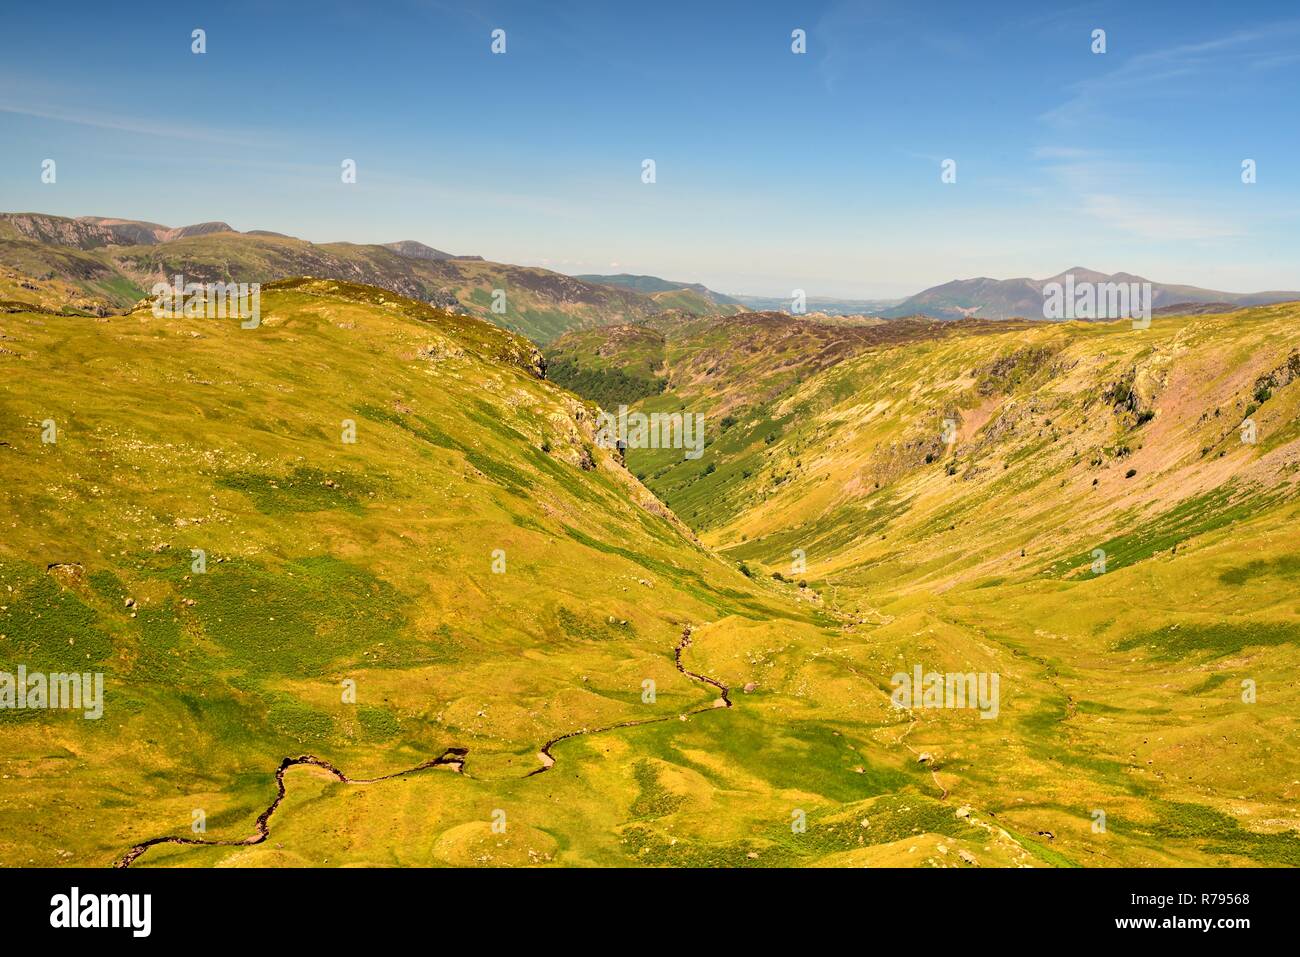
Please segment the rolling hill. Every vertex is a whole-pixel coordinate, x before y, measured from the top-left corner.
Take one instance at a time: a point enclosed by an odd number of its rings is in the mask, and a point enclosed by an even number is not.
[[[944,319],[960,318],[971,315],[989,319],[1023,318],[1044,319],[1044,286],[1050,283],[1064,283],[1066,275],[1073,275],[1076,283],[1147,283],[1143,277],[1125,273],[1107,274],[1082,267],[1074,267],[1054,276],[1043,279],[1020,278],[1004,280],[980,278],[953,281],[927,289],[881,312],[883,318],[893,318],[918,315]],[[1223,304],[1235,308],[1279,302],[1300,300],[1300,292],[1275,291],[1239,294],[1199,288],[1194,286],[1151,282],[1152,309],[1202,304]]]
[[[633,863],[758,852],[778,863],[812,859],[833,847],[782,841],[792,788],[813,814],[880,797],[885,782],[914,779],[906,757],[862,742],[881,762],[871,778],[828,775],[824,786],[798,780],[763,743],[785,733],[762,715],[778,703],[763,694],[724,710],[719,688],[696,676],[698,649],[714,642],[729,648],[779,632],[782,642],[823,643],[833,622],[715,557],[593,440],[591,408],[540,377],[531,344],[486,322],[433,309],[373,287],[301,278],[264,289],[261,327],[247,331],[231,321],[153,317],[149,310],[102,318],[23,313],[1,315],[0,487],[7,529],[0,550],[0,632],[5,664],[106,673],[103,721],[57,712],[0,710],[7,778],[0,785],[0,860],[107,866],[151,838],[174,836],[235,844],[152,846],[131,864]],[[847,759],[828,725],[803,723],[795,733],[810,740],[807,770]],[[713,815],[720,803],[743,813],[726,826],[677,837],[671,821]],[[287,791],[263,843],[242,844],[276,794],[277,768]],[[356,780],[427,768],[362,787],[331,779],[327,765]],[[736,794],[711,798],[706,776],[734,776]],[[493,808],[510,815],[506,839],[493,832]],[[57,442],[41,442],[44,421],[57,422]],[[280,766],[307,752],[322,763]],[[203,811],[206,831],[191,831],[194,811]],[[137,409],[166,393],[149,418]],[[893,811],[901,827],[919,812]],[[683,755],[710,753],[708,768]]]
[[[618,289],[627,289],[649,296],[665,311],[679,311],[699,315],[724,315],[745,311],[739,300],[711,290],[699,283],[676,282],[646,275],[619,274],[615,275],[579,275],[574,278]]]
[[[462,259],[481,260],[482,256],[458,256],[435,249],[417,241],[407,240],[398,242],[384,244],[385,248],[390,249],[407,258],[440,261],[455,259]]]
[[[62,711],[0,708],[0,862],[50,865],[883,866],[1294,865],[1300,862],[1294,730],[1300,613],[1294,606],[1300,483],[1300,356],[1289,343],[1300,305],[1268,305],[1235,313],[1161,317],[1152,324],[906,320],[860,325],[758,313],[706,318],[678,311],[559,337],[547,352],[495,324],[356,282],[302,277],[267,284],[258,329],[223,320],[90,312],[73,285],[6,272],[1,280],[36,301],[0,311],[0,670],[103,673],[103,719]],[[632,447],[625,466],[597,441],[597,398],[647,412],[704,414],[705,454]],[[892,684],[915,668],[999,678],[993,710],[895,705]],[[227,238],[218,233],[155,244],[181,251]]]
[[[663,387],[632,404],[639,412],[700,411],[707,420],[705,452],[697,461],[667,449],[631,448],[627,465],[711,546],[760,574],[824,597],[827,608],[870,636],[874,667],[864,670],[828,645],[826,668],[846,681],[923,661],[942,671],[994,671],[1015,687],[996,722],[955,710],[926,711],[909,738],[950,793],[972,795],[1004,825],[1077,864],[1117,863],[1116,838],[1137,842],[1144,862],[1300,864],[1300,822],[1294,811],[1298,767],[1287,714],[1300,703],[1287,676],[1300,660],[1300,614],[1291,598],[1300,551],[1290,530],[1300,512],[1300,359],[1291,342],[1300,306],[1283,303],[1222,315],[1162,316],[1143,332],[1126,323],[889,322],[899,338],[860,343],[821,368],[793,372],[776,349],[751,349],[734,331],[727,350],[703,338],[660,364]],[[613,330],[558,340],[552,351],[615,369],[624,367]],[[1089,826],[1098,810],[1111,822],[1103,833]]]
[[[740,302],[736,299],[713,291],[698,283],[677,282],[653,276],[629,274],[603,275],[577,275],[575,278],[604,285],[630,289],[647,294],[663,293],[681,290],[690,290],[699,294],[719,305],[736,305]]]
[[[610,408],[634,402],[668,389],[700,409],[720,417],[737,407],[758,407],[808,377],[870,347],[949,334],[944,324],[928,320],[847,322],[838,317],[794,317],[782,312],[743,313],[722,317],[700,317],[686,312],[665,313],[638,323],[571,332],[552,342],[545,351],[550,378]],[[992,327],[974,320],[961,328]]]
[[[819,607],[718,559],[592,439],[592,407],[540,378],[531,344],[490,324],[352,283],[298,278],[267,287],[256,331],[225,320],[155,318],[149,310],[102,318],[15,312],[1,317],[0,444],[3,514],[15,517],[0,547],[0,634],[6,660],[34,669],[103,671],[106,681],[102,721],[60,711],[0,711],[7,777],[0,784],[0,860],[36,864],[184,866],[794,864],[897,860],[902,839],[975,852],[989,839],[977,821],[954,817],[907,750],[888,741],[904,729],[882,692],[865,685],[848,702],[807,663],[840,629]],[[990,864],[1034,859],[1009,836],[979,854]],[[810,840],[789,828],[792,807],[812,822]],[[161,393],[170,397],[147,418],[135,411]],[[869,843],[856,822],[867,814],[876,824]],[[824,688],[824,705],[804,700],[809,687]],[[57,423],[57,441],[41,442],[45,422]]]

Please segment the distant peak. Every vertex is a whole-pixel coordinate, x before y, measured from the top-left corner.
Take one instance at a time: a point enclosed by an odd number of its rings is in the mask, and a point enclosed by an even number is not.
[[[455,259],[477,259],[481,257],[460,256],[437,249],[415,240],[405,240],[381,244],[404,258],[437,261]]]

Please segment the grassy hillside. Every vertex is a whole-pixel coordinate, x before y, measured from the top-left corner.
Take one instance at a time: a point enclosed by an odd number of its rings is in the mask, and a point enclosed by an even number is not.
[[[705,312],[719,312],[723,314],[743,310],[740,300],[714,291],[701,284],[667,280],[653,276],[626,274],[607,275],[591,274],[579,274],[576,278],[603,285],[632,290],[659,298],[663,296],[670,300],[677,294],[683,294],[681,302],[697,306]],[[684,305],[671,308],[688,308]]]
[[[698,344],[691,359],[669,359],[670,385],[639,408],[702,410],[711,416],[708,449],[697,462],[674,450],[632,450],[628,465],[711,544],[757,573],[807,581],[808,589],[869,634],[877,677],[896,664],[1002,673],[1003,715],[986,724],[959,710],[926,710],[908,741],[935,756],[936,778],[957,798],[984,805],[1021,833],[1051,832],[1050,848],[1077,863],[1115,863],[1116,833],[1145,845],[1141,860],[1300,863],[1294,802],[1300,767],[1291,744],[1298,695],[1287,676],[1300,662],[1300,616],[1292,580],[1300,555],[1291,527],[1300,513],[1300,361],[1291,345],[1300,307],[1280,304],[1227,315],[1160,319],[1143,333],[1127,323],[1031,325],[1000,333],[996,324],[956,324],[953,336],[919,326],[909,340],[875,343],[801,379],[771,350],[748,357],[743,339],[731,335],[729,351]],[[1091,832],[1090,814],[1106,810],[1112,825],[1105,835]],[[734,404],[738,382],[750,383],[750,402]],[[1257,426],[1254,445],[1240,439],[1247,417]],[[1246,680],[1259,690],[1255,704],[1242,700]],[[794,569],[795,550],[806,556],[806,570]]]
[[[1300,360],[1287,347],[1292,306],[1157,323],[1146,334],[1111,325],[1032,327],[918,323],[825,330],[765,316],[727,320],[729,331],[679,315],[615,337],[640,358],[619,367],[671,378],[646,405],[697,397],[736,419],[700,462],[722,463],[698,485],[701,540],[593,440],[595,406],[544,379],[532,344],[489,323],[355,284],[298,278],[265,289],[259,329],[219,320],[0,312],[0,516],[0,670],[99,670],[107,677],[102,720],[63,711],[0,710],[0,863],[109,865],[139,851],[131,865],[860,865],[1297,864],[1295,812],[1296,538]],[[894,709],[889,676],[918,662],[928,669],[1000,673],[1003,693],[996,721],[969,710]],[[1235,430],[1249,413],[1259,441],[1244,448]],[[937,439],[943,417],[957,422],[953,447]],[[1094,546],[1111,556],[1104,575],[1090,572]],[[807,570],[791,575],[793,549],[807,552]],[[1244,679],[1256,682],[1258,701],[1242,702]],[[171,836],[217,844],[142,843]]]
[[[85,294],[78,288],[56,279],[41,280],[8,267],[0,265],[0,311],[7,312],[29,311],[92,315],[107,315],[109,310],[102,300]]]
[[[866,350],[897,344],[1006,331],[1008,326],[978,320],[954,324],[922,320],[867,324],[793,317],[780,313],[751,313],[722,318],[696,317],[682,312],[658,315],[639,325],[610,327],[568,334],[551,344],[546,352],[550,375],[559,383],[611,409],[640,400],[644,411],[671,413],[687,410],[705,415],[707,453],[702,459],[689,460],[673,449],[634,449],[628,452],[628,466],[652,485],[669,506],[697,527],[707,528],[722,521],[748,500],[747,481],[794,415],[790,409],[777,410],[784,400],[826,370]]]
[[[661,392],[667,384],[664,367],[666,338],[662,333],[646,325],[617,325],[600,329],[568,333],[553,343],[546,351],[548,378],[611,410]]]
[[[234,846],[156,845],[132,865],[240,863],[799,863],[863,850],[856,825],[835,822],[871,808],[900,836],[922,829],[971,841],[975,832],[940,806],[906,752],[871,737],[898,724],[881,693],[864,685],[872,723],[806,702],[808,657],[839,632],[832,618],[712,556],[591,439],[592,408],[538,377],[530,344],[479,320],[437,311],[377,289],[300,279],[264,291],[262,327],[244,331],[232,321],[156,319],[148,310],[100,319],[17,312],[0,317],[10,372],[0,384],[0,465],[7,531],[0,549],[0,640],[6,668],[103,670],[107,679],[104,719],[90,722],[67,712],[0,711],[7,775],[0,784],[0,859],[9,864],[108,864],[150,837],[187,836],[194,811],[206,813],[205,840],[243,842],[272,800],[281,760],[310,752],[357,781],[403,772],[463,748],[463,774],[436,767],[370,784],[342,784],[320,766],[291,767],[265,843]],[[826,826],[815,840],[796,841],[787,824],[795,806]],[[730,709],[700,675],[705,662],[732,687]],[[490,830],[497,809],[510,821],[504,838]],[[56,443],[41,443],[45,421],[56,423]],[[343,681],[355,681],[356,703],[342,701]],[[492,572],[495,549],[504,551],[505,573]],[[206,571],[194,570],[194,548],[206,552]],[[642,701],[646,679],[656,682],[656,700]],[[341,441],[350,420],[357,441]]]
[[[715,301],[707,292],[692,288],[684,288],[653,293],[650,297],[664,310],[678,310],[698,316],[727,315],[745,312],[744,307],[735,303]]]

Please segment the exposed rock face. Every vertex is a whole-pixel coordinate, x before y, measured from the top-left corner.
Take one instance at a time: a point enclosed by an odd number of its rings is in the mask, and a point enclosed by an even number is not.
[[[18,236],[34,241],[86,250],[109,246],[154,245],[188,237],[224,232],[238,232],[226,222],[215,221],[179,227],[171,227],[147,222],[89,216],[72,219],[57,216],[15,213],[0,216]]]
[[[503,361],[508,362],[523,368],[538,379],[545,379],[546,365],[545,360],[539,349],[527,340],[521,337],[512,335],[509,344],[495,357]]]
[[[113,236],[112,242],[121,245],[153,245],[194,236],[200,236],[218,233],[239,233],[225,221],[212,221],[177,227],[170,227],[148,222],[87,216],[78,218],[76,222],[105,229]]]
[[[455,295],[448,291],[444,290],[437,290],[430,295],[429,300],[429,304],[435,307],[459,313],[465,314],[467,311]]]
[[[22,238],[37,242],[73,247],[79,249],[91,249],[116,243],[125,245],[130,243],[117,238],[113,230],[100,225],[61,217],[36,214],[5,214],[1,218]]]
[[[1258,377],[1254,385],[1253,395],[1257,402],[1263,402],[1275,390],[1285,387],[1300,377],[1300,352],[1293,350],[1288,357],[1287,361],[1268,372]]]
[[[66,563],[51,563],[47,565],[47,573],[67,585],[79,584],[85,579],[84,567],[79,563],[72,562]]]
[[[464,350],[449,340],[422,346],[417,350],[416,359],[436,363],[451,359],[463,358],[465,354]]]

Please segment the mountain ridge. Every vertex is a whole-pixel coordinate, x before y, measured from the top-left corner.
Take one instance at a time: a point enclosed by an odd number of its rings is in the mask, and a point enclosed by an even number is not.
[[[620,273],[607,275],[599,274],[579,274],[574,277],[585,281],[631,289],[645,293],[659,293],[685,289],[704,295],[717,304],[724,305],[739,305],[740,301],[735,298],[712,290],[700,283],[690,282],[677,282],[650,275],[640,274]]]
[[[453,256],[411,240],[388,244],[316,243],[264,230],[231,232],[220,222],[175,228],[135,220],[79,219],[42,214],[0,213],[0,263],[31,277],[64,281],[98,300],[98,308],[120,310],[143,300],[154,283],[180,274],[195,282],[268,282],[303,275],[376,285],[400,295],[481,316],[543,344],[570,329],[644,318],[662,311],[667,306],[635,291],[590,283],[545,269],[490,262],[479,257]]]
[[[1044,318],[1044,287],[1051,283],[1064,283],[1072,274],[1075,283],[1151,283],[1151,305],[1153,310],[1178,304],[1227,303],[1237,308],[1288,301],[1300,300],[1300,291],[1268,291],[1249,293],[1232,293],[1182,284],[1155,282],[1129,272],[1105,273],[1085,267],[1076,266],[1042,279],[1019,277],[1002,280],[985,277],[952,280],[926,289],[881,312],[882,318],[896,318],[912,315],[925,315],[941,319],[950,319],[973,315],[992,319],[1025,318]]]

